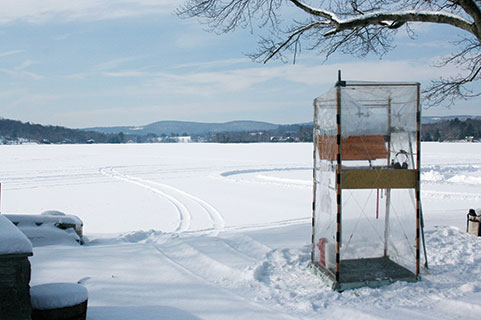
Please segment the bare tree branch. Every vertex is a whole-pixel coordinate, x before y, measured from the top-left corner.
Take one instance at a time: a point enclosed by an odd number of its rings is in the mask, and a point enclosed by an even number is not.
[[[414,37],[414,31],[409,25],[413,23],[430,23],[447,25],[463,31],[465,35],[463,39],[455,44],[457,51],[439,62],[438,67],[453,65],[459,70],[459,76],[442,78],[434,82],[425,92],[425,97],[429,100],[428,104],[452,103],[456,99],[470,98],[479,94],[473,90],[471,84],[481,78],[481,0],[310,0],[186,0],[184,6],[178,9],[177,13],[180,17],[189,18],[195,17],[206,23],[212,31],[228,32],[240,27],[254,30],[253,21],[261,31],[258,52],[249,55],[252,59],[266,63],[273,59],[285,60],[285,54],[292,55],[294,62],[301,49],[301,44],[308,44],[306,49],[316,51],[327,58],[337,52],[361,56],[371,53],[382,55],[391,50],[394,37],[398,30],[405,29],[410,37]],[[282,16],[287,16],[290,23],[286,23]],[[269,34],[261,32],[267,27]],[[314,2],[321,7],[311,6]]]
[[[312,8],[297,0],[289,0],[295,5],[307,13],[316,16],[327,19],[331,23],[335,30],[325,35],[326,36],[343,30],[372,25],[379,25],[379,24],[388,26],[389,22],[399,24],[397,23],[416,22],[425,22],[447,24],[457,27],[474,34],[475,36],[476,30],[474,24],[459,16],[452,14],[438,12],[422,11],[412,11],[378,12],[366,14],[361,14],[349,19],[341,19],[332,12],[324,10]],[[355,12],[359,12],[356,6]]]
[[[270,59],[276,55],[283,49],[287,46],[288,46],[292,43],[296,44],[299,40],[299,37],[305,32],[310,29],[320,25],[324,25],[326,23],[322,22],[315,22],[308,25],[304,26],[293,32],[290,35],[286,40],[279,45],[277,45],[275,49],[270,53],[264,61],[264,63],[267,63]],[[293,39],[297,39],[295,40],[293,42]]]

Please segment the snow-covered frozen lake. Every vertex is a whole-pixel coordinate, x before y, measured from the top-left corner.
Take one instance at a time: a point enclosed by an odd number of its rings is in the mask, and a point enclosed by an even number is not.
[[[138,144],[116,145],[32,145],[0,146],[2,195],[2,213],[38,213],[48,210],[56,210],[79,216],[84,222],[84,229],[88,242],[85,246],[53,245],[33,248],[31,285],[49,282],[82,282],[89,290],[88,319],[315,319],[323,318],[404,319],[409,317],[419,319],[478,319],[481,311],[481,239],[464,234],[468,208],[481,208],[481,144],[465,143],[422,143],[422,195],[430,268],[421,281],[413,284],[398,283],[379,289],[366,288],[337,293],[325,288],[320,280],[306,268],[310,258],[312,183],[312,144]]]

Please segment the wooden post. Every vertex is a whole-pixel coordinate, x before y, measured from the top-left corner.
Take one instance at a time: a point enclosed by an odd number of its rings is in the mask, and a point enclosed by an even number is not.
[[[315,235],[315,220],[316,206],[315,206],[317,194],[317,184],[316,177],[317,165],[316,156],[318,145],[318,138],[316,134],[317,122],[317,107],[314,101],[314,112],[313,135],[313,140],[314,144],[313,151],[313,188],[312,211],[312,234],[311,238],[312,243],[311,254],[311,263],[315,263],[315,251],[316,247],[315,240],[316,242]]]
[[[388,250],[389,232],[390,207],[391,203],[391,189],[386,189],[386,204],[385,219],[384,242],[384,257],[387,257]],[[387,122],[388,120],[388,126],[387,130],[388,134],[388,149],[387,147],[388,153],[387,164],[389,167],[391,160],[391,125],[392,127],[391,118],[392,114],[391,113],[391,97],[388,100],[388,117]]]
[[[421,189],[420,191],[421,182],[420,178],[421,158],[421,121],[420,98],[420,85],[418,82],[417,87],[417,95],[416,118],[417,123],[416,144],[416,152],[417,156],[416,161],[417,178],[416,191],[415,189],[416,195],[416,276],[418,277],[420,273],[420,229],[421,207],[421,201],[420,197]]]
[[[341,119],[341,91],[342,83],[340,70],[339,73],[339,80],[336,86],[337,102],[337,112],[336,116],[337,132],[337,160],[336,173],[337,213],[337,221],[336,244],[336,282],[340,282],[340,258],[341,236],[342,208],[342,176],[341,172],[342,158],[342,142]]]

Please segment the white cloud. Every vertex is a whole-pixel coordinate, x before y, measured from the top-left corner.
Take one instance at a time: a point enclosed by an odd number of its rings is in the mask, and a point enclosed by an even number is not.
[[[47,121],[64,124],[70,127],[84,127],[87,122],[89,127],[98,126],[139,125],[144,125],[159,120],[177,120],[215,122],[223,122],[238,119],[238,114],[243,114],[250,113],[243,118],[269,121],[272,116],[270,112],[281,107],[292,106],[288,102],[283,105],[278,103],[253,102],[221,101],[214,101],[208,104],[200,102],[198,103],[185,103],[181,102],[176,104],[162,103],[150,105],[136,105],[121,107],[100,107],[90,110],[85,110],[79,109],[72,111],[59,112],[54,115],[55,119],[50,119],[42,120],[43,122]],[[265,112],[270,115],[260,119],[259,114]]]
[[[172,67],[172,69],[195,68],[210,68],[225,67],[234,65],[239,64],[248,63],[252,63],[251,59],[245,58],[234,58],[232,59],[217,60],[213,61],[201,62],[188,63],[176,65]]]
[[[123,64],[134,61],[139,59],[141,57],[120,57],[122,58],[117,58],[98,64],[93,67],[93,70],[107,70],[114,69],[118,67]]]
[[[215,34],[204,32],[198,32],[193,30],[188,33],[181,33],[176,36],[175,42],[175,46],[183,50],[190,50],[198,48],[207,47],[212,44],[218,41],[218,36]],[[198,30],[201,31],[203,30]]]
[[[86,72],[80,72],[78,73],[74,73],[65,75],[64,77],[65,79],[78,80],[83,80],[87,78],[92,75],[92,73]]]
[[[5,109],[9,110],[20,111],[17,109],[25,109],[36,108],[39,106],[50,103],[59,99],[60,99],[60,95],[53,94],[31,93],[24,91],[24,93],[20,95],[15,93],[16,96],[11,103],[5,103]],[[44,113],[46,112],[40,111]],[[31,112],[27,112],[31,114]]]
[[[206,63],[206,67],[217,66],[222,70],[216,71],[198,71],[203,68],[174,68],[169,71],[147,71],[147,68],[125,69],[117,69],[120,65],[136,58],[118,58],[96,66],[86,73],[73,74],[68,78],[77,79],[94,78],[99,77],[124,78],[128,85],[119,89],[124,94],[133,95],[184,95],[204,97],[213,97],[223,94],[260,92],[255,90],[262,85],[264,94],[297,90],[304,88],[318,88],[322,90],[331,86],[336,82],[338,70],[342,70],[344,79],[353,80],[376,81],[394,81],[427,82],[440,77],[455,76],[460,71],[453,67],[438,68],[432,67],[436,58],[427,59],[394,61],[382,60],[359,61],[334,64],[329,64],[265,65],[249,64],[249,67],[242,68],[242,64],[236,65],[241,60],[229,60],[217,62]]]
[[[410,81],[422,82],[457,74],[458,70],[452,67],[440,68],[432,67],[434,60],[407,60],[395,61],[376,60],[372,61],[363,61],[335,64],[323,64],[315,66],[307,65],[297,65],[263,66],[220,71],[183,73],[151,72],[132,70],[127,70],[115,72],[104,72],[103,76],[114,77],[132,77],[144,79],[132,92],[163,92],[203,96],[211,96],[223,93],[244,92],[260,84],[267,84],[273,81],[280,81],[284,83],[280,90],[285,90],[286,84],[290,82],[308,86],[323,86],[333,85],[337,79],[338,70],[342,70],[343,78],[351,80],[380,81]]]
[[[151,76],[151,74],[145,72],[134,70],[123,70],[125,71],[109,72],[102,72],[102,75],[108,77],[120,78],[124,77],[131,78],[136,77],[140,77]]]
[[[0,97],[2,98],[23,95],[27,92],[27,89],[23,88],[17,88],[13,89],[0,91]]]
[[[89,101],[89,108],[66,109],[55,113],[50,121],[72,126],[81,126],[128,124],[145,124],[154,119],[179,119],[223,121],[239,118],[253,118],[267,120],[275,115],[278,122],[292,122],[293,116],[285,120],[286,116],[290,109],[302,107],[297,120],[309,119],[310,103],[314,97],[325,91],[337,81],[337,70],[342,69],[344,79],[349,80],[382,81],[413,81],[426,82],[442,75],[446,76],[458,72],[453,68],[432,68],[432,60],[409,60],[397,61],[377,60],[332,64],[308,65],[309,64],[289,65],[274,64],[260,65],[252,64],[245,68],[235,64],[221,71],[196,72],[186,69],[173,69],[177,72],[161,72],[145,71],[145,68],[117,70],[119,65],[130,58],[121,58],[112,60],[100,65],[87,73],[77,75],[79,79],[86,78],[110,77],[123,78],[120,86],[100,87],[96,90],[85,92],[81,90],[55,96],[37,96],[27,95],[29,100],[21,99],[15,101],[15,106],[44,103],[54,104],[52,100],[62,101],[61,105],[79,105],[79,101]],[[106,83],[116,83],[116,81],[106,81]]]
[[[131,62],[136,61],[142,57],[122,57],[120,58],[116,58],[97,64],[93,66],[87,71],[68,74],[63,76],[64,79],[82,80],[99,76],[116,77],[135,77],[137,72],[141,75],[144,75],[144,73],[139,71],[110,71],[108,70],[116,69],[122,65]]]
[[[14,21],[26,21],[32,23],[42,23],[56,20],[54,21],[97,20],[112,19],[144,15],[149,14],[163,14],[172,12],[179,4],[179,0],[163,0],[159,1],[149,0],[118,0],[114,1],[106,0],[87,0],[77,1],[55,0],[17,0],[13,1],[7,0],[0,0],[0,23],[8,23]]]
[[[22,70],[26,69],[32,65],[36,64],[37,63],[33,61],[28,59],[29,60],[26,60],[19,65],[14,68],[16,70]]]
[[[0,57],[4,57],[17,54],[25,52],[25,50],[9,50],[11,51],[1,52],[0,53]]]
[[[16,69],[12,70],[8,69],[0,69],[0,72],[4,73],[16,78],[25,78],[35,80],[41,80],[45,78],[45,77],[39,74],[32,72],[25,71],[22,69]]]
[[[301,66],[288,68],[284,73],[283,77],[292,81],[308,84],[319,84],[334,83],[337,79],[337,73],[340,69],[344,79],[354,80],[377,81],[424,81],[437,78],[442,75],[445,76],[451,75],[456,71],[452,68],[433,68],[431,60],[402,60],[394,61],[378,60],[376,61],[362,61],[334,64],[326,64],[313,67],[309,66]]]
[[[58,33],[60,34],[53,35],[52,38],[54,40],[60,41],[63,40],[70,38],[73,34],[74,33]]]

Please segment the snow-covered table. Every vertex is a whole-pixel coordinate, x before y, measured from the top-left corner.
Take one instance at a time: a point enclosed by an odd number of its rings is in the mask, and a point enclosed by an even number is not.
[[[71,283],[48,283],[45,284],[34,286],[30,289],[31,301],[33,311],[32,314],[32,320],[57,319],[81,320],[86,318],[87,305],[88,299],[88,291],[84,286]]]

